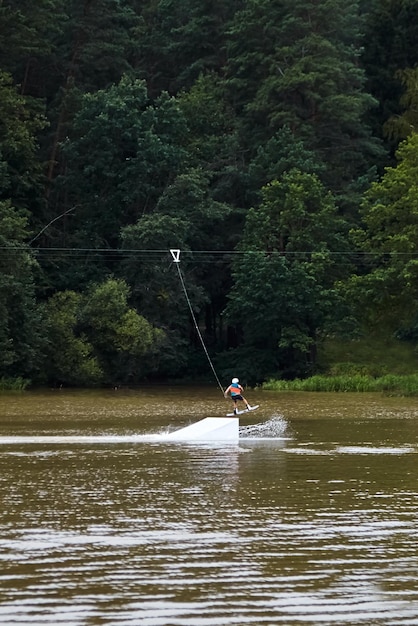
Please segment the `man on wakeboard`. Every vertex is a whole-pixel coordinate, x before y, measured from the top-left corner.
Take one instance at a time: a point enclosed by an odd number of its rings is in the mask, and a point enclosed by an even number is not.
[[[227,398],[229,392],[234,405],[234,411],[233,409],[234,414],[237,414],[238,410],[237,402],[242,400],[245,404],[247,409],[250,410],[251,408],[246,399],[243,397],[242,392],[244,391],[242,386],[239,383],[239,378],[233,378],[231,383],[224,393],[225,398]]]

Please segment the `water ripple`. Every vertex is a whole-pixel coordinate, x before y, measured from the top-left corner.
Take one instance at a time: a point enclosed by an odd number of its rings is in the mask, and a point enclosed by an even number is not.
[[[76,431],[58,445],[50,440],[34,443],[31,433],[9,433],[0,450],[0,623],[5,626],[63,624],[70,626],[282,626],[418,626],[418,492],[416,480],[417,427],[409,416],[401,429],[400,422],[381,417],[363,419],[368,407],[362,407],[362,422],[348,417],[322,421],[310,418],[293,422],[274,409],[254,424],[241,424],[239,445],[175,445],[155,440],[126,438],[125,426],[104,442],[96,439],[106,431],[102,424],[86,438],[85,430]],[[137,421],[137,432],[158,431],[156,424]]]

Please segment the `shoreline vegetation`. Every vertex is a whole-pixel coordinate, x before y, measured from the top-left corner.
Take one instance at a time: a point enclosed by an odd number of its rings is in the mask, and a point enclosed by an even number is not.
[[[0,377],[0,391],[14,391],[21,392],[26,390],[30,385],[30,381],[22,378],[23,377],[12,378]]]
[[[270,379],[262,384],[261,388],[266,391],[281,392],[290,392],[295,391],[340,393],[355,392],[375,392],[393,396],[418,396],[418,374],[401,375],[389,374],[376,377],[366,374],[355,374],[353,375],[315,375],[305,379],[283,380]],[[0,382],[0,392],[25,392],[30,386],[30,382],[21,378],[16,379],[2,378]]]
[[[260,388],[267,391],[288,392],[294,391],[344,393],[349,392],[374,392],[392,396],[418,396],[418,361],[414,346],[393,339],[389,341],[369,336],[367,340],[355,342],[339,341],[329,341],[322,345],[318,357],[318,369],[321,371],[306,378],[282,379],[272,377],[260,384]],[[31,381],[22,377],[0,377],[0,392],[23,392],[33,387]],[[186,378],[182,380],[177,380],[176,384],[196,385],[197,379]],[[172,384],[174,380],[166,381]]]
[[[337,375],[333,376],[319,375],[315,375],[306,379],[282,380],[276,380],[272,379],[262,384],[262,390],[273,391],[297,391],[320,392],[379,392],[387,395],[400,396],[418,396],[418,374],[402,375],[396,375],[388,374],[378,377],[362,374],[357,374],[353,375]]]

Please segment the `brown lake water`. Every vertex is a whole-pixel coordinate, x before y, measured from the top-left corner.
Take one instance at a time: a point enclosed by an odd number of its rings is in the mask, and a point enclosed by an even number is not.
[[[418,401],[413,399],[387,398],[378,394],[322,394],[249,391],[245,394],[251,404],[261,404],[257,411],[241,416],[239,443],[169,442],[158,436],[208,416],[224,416],[231,406],[216,388],[160,388],[125,391],[50,391],[0,395],[0,624],[8,625],[125,626],[307,626],[395,626],[418,625]]]

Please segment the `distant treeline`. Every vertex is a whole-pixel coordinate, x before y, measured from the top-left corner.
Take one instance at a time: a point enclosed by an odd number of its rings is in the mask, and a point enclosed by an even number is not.
[[[418,3],[414,0],[211,0],[0,0],[0,379],[59,385],[134,384],[145,379],[205,378],[211,376],[196,325],[221,377],[236,373],[250,384],[273,378],[304,378],[316,372],[317,346],[329,337],[357,339],[370,332],[415,343],[418,337]],[[197,324],[192,317],[169,249],[181,249],[180,268]]]

